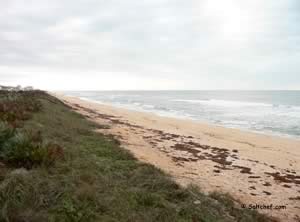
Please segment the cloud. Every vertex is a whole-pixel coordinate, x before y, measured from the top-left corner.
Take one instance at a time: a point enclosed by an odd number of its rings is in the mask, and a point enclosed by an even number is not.
[[[75,2],[70,0],[0,0],[0,81],[8,81],[17,84],[21,82],[51,89],[119,89],[186,89],[245,88],[249,89],[262,88],[278,88],[278,82],[285,83],[279,88],[291,88],[296,80],[300,83],[300,66],[297,61],[300,53],[299,4],[296,0],[263,1],[257,0],[249,1],[227,0],[189,0],[185,1],[173,0],[130,0],[125,2],[120,0],[79,0]],[[275,77],[267,82],[263,81],[275,73]],[[95,79],[102,84],[95,84]],[[59,79],[65,79],[58,84]]]

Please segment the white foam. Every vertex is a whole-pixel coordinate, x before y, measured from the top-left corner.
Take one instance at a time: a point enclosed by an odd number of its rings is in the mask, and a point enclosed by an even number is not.
[[[149,109],[154,109],[156,107],[153,105],[145,104],[141,106],[144,108]]]
[[[229,100],[218,100],[214,99],[208,100],[186,100],[182,99],[184,100],[171,100],[173,101],[191,103],[196,104],[200,104],[213,106],[232,107],[258,107],[256,106],[265,107],[272,107],[273,105],[274,104],[261,103],[249,102],[245,102]]]
[[[77,97],[80,99],[86,101],[100,104],[104,104],[105,103],[98,100],[91,99],[84,97]]]

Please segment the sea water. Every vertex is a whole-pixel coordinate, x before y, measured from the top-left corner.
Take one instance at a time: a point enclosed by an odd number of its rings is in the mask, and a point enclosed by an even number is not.
[[[227,127],[247,130],[262,133],[291,137],[300,139],[300,91],[69,91],[64,93],[67,95],[79,97],[84,99],[139,111],[149,112],[164,116],[187,119],[219,125]]]

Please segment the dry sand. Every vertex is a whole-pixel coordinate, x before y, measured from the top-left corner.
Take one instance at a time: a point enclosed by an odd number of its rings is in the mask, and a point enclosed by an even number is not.
[[[300,221],[300,141],[296,140],[257,134],[200,123],[192,121],[161,117],[150,113],[138,112],[90,102],[76,98],[59,95],[55,95],[76,110],[95,122],[109,126],[111,128],[99,130],[103,133],[117,135],[125,148],[129,150],[140,160],[152,164],[168,173],[178,182],[184,186],[192,183],[197,185],[205,192],[219,191],[228,193],[236,199],[247,205],[251,204],[280,205],[286,206],[286,209],[278,210],[261,210],[260,212],[276,217],[283,221]]]

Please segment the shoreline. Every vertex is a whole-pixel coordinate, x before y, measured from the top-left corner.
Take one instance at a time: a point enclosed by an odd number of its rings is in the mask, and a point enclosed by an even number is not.
[[[106,106],[124,110],[129,111],[141,113],[146,113],[157,116],[165,118],[177,119],[178,120],[191,121],[195,123],[216,127],[220,127],[220,128],[237,130],[246,133],[251,133],[255,134],[268,136],[273,137],[293,140],[298,141],[300,142],[300,136],[290,135],[291,134],[278,133],[271,131],[270,132],[264,131],[252,130],[248,128],[231,127],[229,126],[224,125],[211,122],[207,120],[203,120],[190,118],[188,116],[182,117],[178,115],[167,115],[169,114],[164,115],[158,112],[132,108],[130,106],[126,107],[126,106],[109,103],[107,103],[95,100],[83,97],[79,97],[68,95],[63,95],[71,98],[75,98],[92,103],[98,104]],[[64,94],[59,94],[62,95]]]
[[[89,119],[103,125],[107,125],[109,129],[98,129],[101,133],[114,135],[120,140],[123,147],[131,151],[138,159],[156,166],[169,174],[182,185],[196,184],[205,192],[219,191],[224,193],[228,193],[238,200],[246,204],[286,205],[287,209],[280,211],[267,211],[261,210],[260,212],[279,218],[283,221],[293,221],[300,217],[299,213],[300,183],[300,141],[292,139],[260,134],[197,122],[192,120],[175,119],[170,117],[162,117],[151,113],[134,111],[93,102],[77,98],[54,94],[58,98]]]

